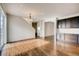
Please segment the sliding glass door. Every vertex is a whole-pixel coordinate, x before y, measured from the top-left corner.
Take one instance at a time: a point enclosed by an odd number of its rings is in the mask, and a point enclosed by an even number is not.
[[[1,9],[0,11],[0,47],[1,45]]]
[[[2,9],[0,7],[0,51],[2,47],[5,43],[6,44],[7,39],[5,38],[7,38],[6,35],[7,34],[6,27],[6,16]]]

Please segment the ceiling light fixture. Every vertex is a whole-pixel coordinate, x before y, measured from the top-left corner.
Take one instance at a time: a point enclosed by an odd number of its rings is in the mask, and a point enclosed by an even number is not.
[[[32,23],[33,21],[31,14],[30,12],[29,15],[29,16],[24,18],[28,23]]]

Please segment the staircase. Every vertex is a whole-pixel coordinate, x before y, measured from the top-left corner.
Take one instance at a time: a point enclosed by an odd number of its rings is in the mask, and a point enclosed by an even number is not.
[[[35,37],[37,37],[37,23],[32,21],[27,21],[30,19],[25,20],[27,19],[24,19],[31,27],[35,34]]]

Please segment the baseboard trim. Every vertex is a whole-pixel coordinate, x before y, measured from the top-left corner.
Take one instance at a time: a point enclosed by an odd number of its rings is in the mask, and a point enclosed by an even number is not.
[[[24,39],[16,41],[8,42],[6,43],[14,43],[23,41],[32,40],[36,38],[30,38],[28,39]]]
[[[51,36],[45,36],[45,38],[48,37],[54,37],[54,35],[49,35]]]

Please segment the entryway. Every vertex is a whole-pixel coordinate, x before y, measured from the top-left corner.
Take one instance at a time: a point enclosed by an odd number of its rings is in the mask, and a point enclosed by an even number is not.
[[[45,30],[44,28],[45,32],[45,39],[50,41],[50,42],[54,40],[54,23],[52,22],[45,22]]]

